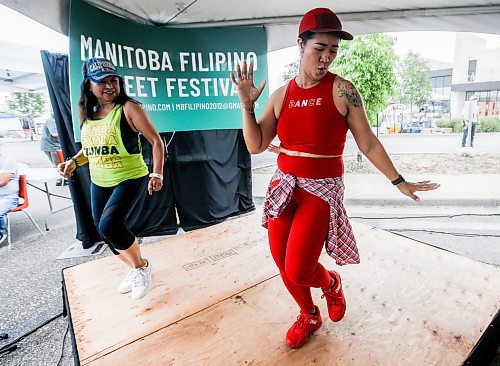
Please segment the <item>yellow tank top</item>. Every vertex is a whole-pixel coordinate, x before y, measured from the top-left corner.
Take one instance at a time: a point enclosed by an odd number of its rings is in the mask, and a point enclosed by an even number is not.
[[[129,154],[126,149],[122,140],[122,136],[120,126],[120,122],[122,114],[122,105],[116,105],[105,118],[97,120],[87,119],[84,123],[81,130],[81,141],[84,155],[88,158],[91,180],[95,184],[102,187],[113,187],[126,180],[139,178],[148,174],[148,170],[141,153],[142,149],[136,154]]]

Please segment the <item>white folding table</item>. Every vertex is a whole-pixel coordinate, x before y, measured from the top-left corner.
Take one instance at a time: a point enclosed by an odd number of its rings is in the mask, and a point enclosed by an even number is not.
[[[62,196],[50,192],[49,187],[49,182],[54,182],[58,179],[62,178],[60,174],[58,173],[57,168],[37,168],[21,167],[19,170],[19,174],[25,174],[27,178],[27,184],[36,189],[40,190],[45,193],[48,202],[49,208],[49,212],[45,219],[45,228],[47,232],[49,230],[48,221],[49,217],[53,214],[60,212],[74,206],[72,204],[68,206],[58,209],[54,209],[52,201],[52,197],[62,198],[63,199],[72,200],[71,197]],[[36,183],[43,183],[44,188],[40,188]]]

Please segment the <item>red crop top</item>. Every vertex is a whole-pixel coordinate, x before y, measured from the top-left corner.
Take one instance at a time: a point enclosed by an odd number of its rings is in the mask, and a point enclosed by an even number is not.
[[[288,84],[277,126],[277,133],[283,148],[289,150],[321,155],[342,155],[344,149],[348,128],[346,118],[339,112],[334,103],[332,93],[333,85],[336,75],[329,72],[318,84],[311,88],[305,89],[299,87],[293,78]]]

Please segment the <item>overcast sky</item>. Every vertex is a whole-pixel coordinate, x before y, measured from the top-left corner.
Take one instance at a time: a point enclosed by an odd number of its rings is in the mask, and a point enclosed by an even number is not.
[[[5,6],[0,4],[0,40],[33,47],[40,49],[47,49],[54,52],[68,52],[67,37],[29,18]]]

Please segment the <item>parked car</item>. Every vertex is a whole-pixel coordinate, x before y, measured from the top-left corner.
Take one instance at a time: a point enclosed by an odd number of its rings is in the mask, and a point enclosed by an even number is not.
[[[401,129],[401,133],[419,133],[422,131],[423,127],[423,123],[417,120],[414,120],[410,123],[407,122],[402,124]]]

